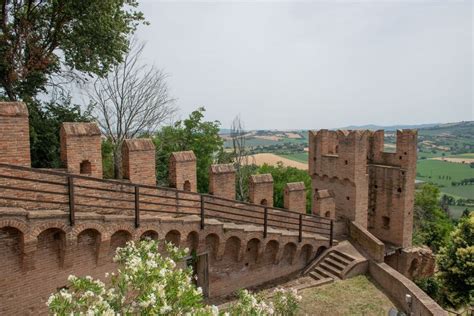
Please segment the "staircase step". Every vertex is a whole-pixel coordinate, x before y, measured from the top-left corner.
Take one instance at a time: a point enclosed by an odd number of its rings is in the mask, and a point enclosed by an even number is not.
[[[320,266],[318,266],[313,270],[326,278],[341,279],[338,276],[332,273],[331,272],[324,269]]]
[[[324,276],[315,271],[312,271],[309,273],[310,277],[311,277],[315,280],[321,280],[326,278],[328,278]]]
[[[353,260],[349,260],[342,256],[341,256],[337,253],[333,251],[327,256],[332,259],[338,262],[345,266],[349,264]]]
[[[355,260],[355,259],[348,255],[344,253],[337,250],[335,250],[332,252],[339,256],[344,258],[348,261],[351,262]]]
[[[326,273],[326,271],[330,273],[331,274],[335,276],[338,276],[336,277],[341,278],[341,271],[338,270],[324,262],[323,262],[319,265]]]
[[[317,287],[334,282],[334,279],[330,278],[322,278],[324,279],[317,280],[313,280],[313,282],[306,283],[297,285],[294,287],[292,288],[294,288],[298,291],[309,288]]]
[[[328,257],[324,259],[324,262],[329,265],[333,267],[339,271],[340,271],[344,270],[347,266],[349,264],[344,264],[338,261],[331,258],[332,257]]]

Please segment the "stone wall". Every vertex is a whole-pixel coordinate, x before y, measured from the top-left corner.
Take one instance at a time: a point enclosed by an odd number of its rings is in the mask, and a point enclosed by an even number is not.
[[[60,137],[61,159],[64,165],[69,173],[81,174],[95,177],[96,178],[102,178],[102,166],[101,143],[101,133],[96,123],[71,123],[67,122],[62,124],[60,131]]]
[[[385,251],[385,247],[383,243],[379,240],[363,227],[357,223],[353,222],[349,222],[349,238],[371,258],[377,262],[384,262]]]
[[[235,170],[233,164],[215,164],[210,166],[209,173],[209,193],[215,196],[235,200]]]
[[[27,211],[16,208],[0,208],[0,266],[0,311],[1,315],[23,314],[46,315],[46,302],[50,294],[67,284],[67,277],[71,274],[82,276],[88,275],[104,280],[104,273],[114,271],[115,265],[112,261],[115,249],[129,240],[138,240],[146,236],[157,239],[171,241],[180,246],[201,252],[208,252],[210,261],[209,272],[210,285],[209,292],[211,297],[230,294],[240,288],[253,286],[300,271],[315,255],[319,248],[328,246],[327,240],[305,236],[301,242],[292,234],[283,234],[277,231],[268,233],[267,238],[263,238],[262,232],[249,232],[245,228],[234,225],[230,228],[224,228],[226,224],[210,221],[201,229],[199,217],[161,218],[154,216],[142,216],[142,222],[139,228],[135,228],[133,216],[100,215],[93,213],[82,213],[78,218],[75,226],[70,226],[67,212],[42,210],[38,211]]]
[[[433,275],[435,271],[435,256],[429,247],[425,246],[420,247],[410,247],[397,250],[395,253],[385,258],[385,262],[393,268],[395,269],[406,277],[412,280],[418,278],[425,278]]]
[[[443,315],[448,315],[448,313],[444,310],[432,299],[411,281],[385,263],[377,263],[370,260],[369,267],[369,272],[371,276],[394,301],[406,312],[410,315],[420,316]],[[411,296],[411,303],[407,303],[407,295]]]
[[[0,163],[14,164],[27,167],[31,167],[30,151],[29,132],[28,111],[26,105],[21,102],[0,102]]]
[[[156,185],[156,175],[155,152],[155,147],[151,139],[145,139],[128,139],[123,142],[122,149],[123,177],[133,183],[151,185]]]

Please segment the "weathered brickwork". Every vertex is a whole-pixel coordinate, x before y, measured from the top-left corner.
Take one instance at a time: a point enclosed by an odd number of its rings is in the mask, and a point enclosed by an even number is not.
[[[60,137],[61,159],[68,172],[78,174],[82,174],[92,176],[98,178],[102,178],[102,166],[101,143],[101,133],[96,123],[63,123],[60,130]]]
[[[139,184],[154,185],[156,184],[155,147],[152,140],[143,138],[141,139],[128,139],[123,142],[122,147],[122,152],[123,174],[124,178],[130,180],[130,182]]]
[[[259,175],[251,175],[249,181],[249,199],[251,203],[267,206],[273,206],[273,179],[271,174],[261,174]]]
[[[331,191],[327,190],[319,190],[315,192],[314,199],[313,210],[313,214],[320,216],[329,218],[334,219],[335,217],[335,206],[334,195]]]
[[[94,213],[83,213],[74,226],[69,226],[66,212],[56,211],[27,211],[11,208],[0,208],[0,267],[0,315],[26,314],[37,315],[46,314],[46,301],[49,294],[66,285],[68,275],[72,274],[80,276],[88,275],[104,280],[104,273],[112,271],[116,268],[112,260],[116,247],[123,246],[127,240],[136,240],[148,236],[162,240],[172,241],[179,245],[194,249],[199,253],[208,251],[210,260],[209,273],[210,285],[209,292],[211,297],[229,294],[240,288],[252,286],[297,272],[303,268],[315,255],[320,247],[327,248],[327,240],[305,237],[300,243],[295,235],[270,232],[264,239],[261,232],[248,232],[244,227],[233,226],[226,228],[226,224],[211,221],[201,230],[199,216],[180,218],[161,218],[154,216],[142,216],[142,225],[138,228],[133,227],[133,216],[101,216]]]
[[[309,132],[309,171],[312,178],[313,200],[316,210],[318,205],[317,196],[319,190],[330,190],[334,195],[336,219],[354,221],[366,228],[380,240],[402,247],[407,247],[411,246],[413,219],[414,187],[416,172],[417,132],[413,130],[401,130],[397,131],[396,153],[390,153],[384,152],[384,131],[337,131],[322,130]]]
[[[368,156],[369,186],[368,229],[381,240],[405,247],[411,246],[413,222],[413,215],[417,154],[417,132],[413,130],[397,130],[396,153],[390,153],[384,152],[384,131],[377,131],[372,134],[369,140],[370,144]]]
[[[28,111],[26,105],[21,102],[0,102],[0,163],[5,163],[29,167],[31,164],[30,153],[29,132]]]
[[[368,188],[367,159],[367,132],[363,131],[337,131],[321,130],[317,132],[309,131],[309,171],[312,178],[313,190],[313,202],[316,191],[325,189],[333,191],[336,207],[336,218],[341,219],[346,219],[357,222],[365,227],[367,226]]]
[[[385,258],[385,262],[409,279],[413,280],[421,278],[425,278],[433,275],[435,271],[435,256],[429,247],[425,246],[421,247],[410,247],[397,250],[396,252]]]
[[[169,182],[170,186],[177,189],[186,191],[197,192],[197,186],[196,163],[196,157],[192,151],[184,151],[182,152],[174,152],[171,156],[169,162]]]
[[[294,182],[292,183],[286,183],[284,190],[284,208],[288,210],[305,214],[306,212],[306,192],[304,182]]]
[[[211,166],[209,172],[209,193],[216,196],[229,199],[235,199],[235,170],[233,164],[216,164]]]

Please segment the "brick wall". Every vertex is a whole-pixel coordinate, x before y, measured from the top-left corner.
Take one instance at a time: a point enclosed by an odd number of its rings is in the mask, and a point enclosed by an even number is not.
[[[21,102],[0,102],[0,163],[5,163],[29,167],[31,164],[30,153],[29,132],[28,111],[26,105]]]
[[[193,192],[197,192],[196,160],[195,154],[191,151],[184,151],[182,152],[174,152],[171,156],[169,162],[169,183],[171,187],[181,190],[189,191]]]
[[[288,209],[288,210],[305,214],[306,212],[306,192],[304,182],[295,182],[291,183],[286,183],[284,190],[284,208]]]
[[[101,143],[101,133],[96,123],[63,123],[60,130],[61,154],[61,159],[68,172],[78,174],[90,175],[97,178],[102,178],[102,166]]]
[[[336,214],[335,207],[334,194],[329,190],[319,190],[314,193],[313,215],[316,215],[333,219],[335,218],[335,212]]]
[[[125,179],[129,179],[133,183],[151,185],[156,185],[156,175],[155,152],[155,147],[151,139],[128,139],[123,142],[122,151],[123,175]]]
[[[199,219],[190,219],[146,217],[139,228],[133,226],[133,216],[118,216],[90,214],[83,214],[74,227],[68,225],[67,213],[54,211],[26,211],[10,208],[1,208],[0,213],[0,266],[0,311],[1,315],[23,314],[46,315],[46,302],[50,294],[59,288],[67,285],[67,277],[71,274],[82,276],[88,275],[104,280],[104,274],[116,270],[112,258],[116,247],[121,246],[128,240],[138,240],[144,236],[151,236],[158,239],[172,241],[180,246],[195,249],[200,253],[208,250],[210,259],[209,277],[211,297],[230,294],[240,288],[254,286],[301,270],[314,256],[319,248],[328,246],[328,241],[305,236],[300,244],[296,236],[271,233],[264,239],[261,232],[250,232],[236,226],[224,229],[224,224],[213,222],[201,229]]]
[[[382,240],[403,247],[411,246],[412,235],[416,166],[417,144],[417,132],[413,130],[398,130],[397,135],[397,145],[395,153],[383,152],[384,131],[374,131],[369,139],[370,145],[368,155],[369,184],[368,227],[371,232]]]
[[[225,198],[230,199],[235,199],[235,170],[233,164],[217,164],[210,166],[209,175],[209,193],[216,196]]]
[[[251,175],[249,179],[249,198],[251,203],[268,206],[273,206],[273,179],[271,174],[261,174],[259,175]]]

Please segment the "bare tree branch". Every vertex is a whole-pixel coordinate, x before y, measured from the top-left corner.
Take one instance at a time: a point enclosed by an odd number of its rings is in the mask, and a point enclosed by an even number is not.
[[[140,59],[145,46],[132,38],[129,50],[122,63],[117,66],[104,78],[97,78],[88,93],[91,102],[94,106],[94,114],[98,117],[99,124],[104,133],[114,144],[114,157],[115,177],[121,178],[121,166],[120,148],[122,143],[125,139],[137,137],[146,133],[153,132],[176,112],[175,99],[170,97],[166,80],[167,76],[162,70],[140,63]]]

